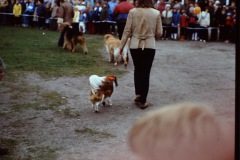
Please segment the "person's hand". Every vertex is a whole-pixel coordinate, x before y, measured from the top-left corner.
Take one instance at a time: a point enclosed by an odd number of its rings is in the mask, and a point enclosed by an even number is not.
[[[122,55],[123,53],[123,49],[120,49],[120,50],[119,54]]]

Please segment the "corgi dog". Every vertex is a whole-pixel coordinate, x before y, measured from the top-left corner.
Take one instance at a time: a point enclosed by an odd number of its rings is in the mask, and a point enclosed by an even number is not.
[[[98,112],[99,110],[98,108],[100,103],[103,103],[101,104],[105,105],[105,100],[108,99],[109,105],[112,105],[112,101],[111,97],[114,91],[114,83],[116,87],[117,85],[118,87],[117,78],[118,77],[112,76],[106,76],[100,77],[96,75],[91,75],[89,78],[89,84],[91,89],[90,93],[90,97],[89,98],[92,104],[93,110],[94,112]]]
[[[107,53],[108,51],[109,57],[109,62],[114,62],[115,65],[118,65],[119,61],[119,58],[122,58],[124,63],[125,68],[126,67],[128,63],[128,53],[130,53],[129,46],[130,39],[128,39],[128,40],[124,48],[123,47],[123,51],[124,52],[120,53],[120,40],[116,38],[112,35],[110,34],[106,34],[104,37],[104,41],[106,49]]]

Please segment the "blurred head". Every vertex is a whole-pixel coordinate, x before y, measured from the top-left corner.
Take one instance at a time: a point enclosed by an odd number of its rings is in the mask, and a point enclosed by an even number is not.
[[[137,0],[137,4],[138,6],[136,7],[145,8],[154,8],[154,6],[152,0]]]

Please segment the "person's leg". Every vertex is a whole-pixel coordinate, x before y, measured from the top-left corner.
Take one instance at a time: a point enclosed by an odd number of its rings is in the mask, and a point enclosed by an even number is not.
[[[121,40],[125,26],[126,23],[120,22],[122,23],[117,23],[117,27],[119,39]]]
[[[64,36],[63,32],[61,32],[58,42],[58,46],[61,47],[63,47],[64,41]]]
[[[136,95],[140,95],[140,100],[139,100],[143,105],[146,101],[149,89],[149,85],[150,73],[152,65],[153,60],[155,55],[155,49],[147,49],[145,48],[144,50],[140,49],[131,49],[131,53],[133,61],[134,67],[134,75],[135,93]]]

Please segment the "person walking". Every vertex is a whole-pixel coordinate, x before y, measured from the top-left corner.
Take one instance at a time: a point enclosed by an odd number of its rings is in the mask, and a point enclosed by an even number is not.
[[[126,25],[126,21],[128,16],[129,11],[134,8],[134,6],[126,0],[119,0],[119,2],[115,7],[113,13],[116,18],[116,21],[118,33],[119,39],[121,40],[125,25]]]
[[[125,28],[123,34],[120,45],[120,52],[122,52],[124,47],[130,37],[129,46],[134,66],[134,81],[136,98],[133,100],[138,104],[141,109],[144,109],[148,107],[148,103],[146,103],[148,93],[149,89],[149,85],[150,73],[155,54],[155,40],[161,38],[162,32],[162,24],[160,12],[154,8],[152,0],[138,0],[136,8],[130,10],[127,20]]]

